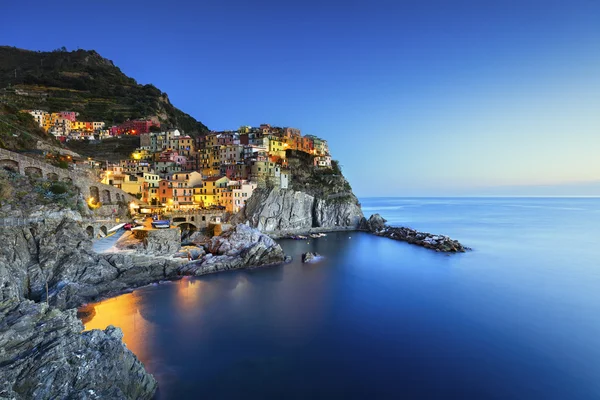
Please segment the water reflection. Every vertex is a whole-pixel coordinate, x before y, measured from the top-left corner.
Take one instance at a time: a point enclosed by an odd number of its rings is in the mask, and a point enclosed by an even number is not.
[[[140,311],[140,303],[141,297],[135,292],[91,304],[84,306],[80,309],[80,313],[85,313],[85,317],[82,321],[86,330],[99,329],[105,329],[108,325],[113,325],[122,329],[124,335],[123,340],[129,349],[143,362],[148,359],[150,350],[148,344],[148,339],[154,330],[153,324],[143,317]]]

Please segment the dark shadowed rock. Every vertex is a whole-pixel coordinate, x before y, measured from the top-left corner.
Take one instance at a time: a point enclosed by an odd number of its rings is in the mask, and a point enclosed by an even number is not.
[[[302,262],[305,263],[311,262],[315,260],[320,257],[320,254],[315,252],[307,252],[302,254]]]
[[[141,362],[123,345],[121,329],[110,326],[103,331],[94,330],[81,333],[83,326],[77,318],[74,310],[63,311],[37,303],[15,299],[0,301],[0,398],[19,399],[148,399],[152,398],[157,386],[155,379],[145,371]]]

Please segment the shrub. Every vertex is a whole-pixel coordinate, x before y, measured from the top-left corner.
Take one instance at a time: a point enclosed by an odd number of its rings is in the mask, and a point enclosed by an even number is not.
[[[64,183],[58,182],[56,182],[51,185],[49,190],[54,194],[57,195],[66,193],[68,189]]]

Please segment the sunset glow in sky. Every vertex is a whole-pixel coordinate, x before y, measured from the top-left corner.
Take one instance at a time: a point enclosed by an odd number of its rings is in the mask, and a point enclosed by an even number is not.
[[[221,1],[216,2],[154,1],[53,2],[6,2],[3,7],[5,17],[0,27],[0,43],[35,50],[51,50],[62,46],[96,50],[141,83],[151,83],[168,93],[172,102],[216,131],[263,123],[301,128],[304,133],[325,137],[358,196],[479,195],[600,195],[600,0],[408,1]]]

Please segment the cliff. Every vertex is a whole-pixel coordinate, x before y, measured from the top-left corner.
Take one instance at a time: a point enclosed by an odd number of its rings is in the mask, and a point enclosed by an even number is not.
[[[252,226],[264,232],[273,233],[278,235],[303,233],[316,230],[356,229],[364,217],[358,200],[353,193],[350,185],[343,175],[337,162],[333,161],[332,168],[317,168],[312,165],[312,157],[308,154],[296,151],[286,151],[291,175],[291,183],[289,189],[269,188],[256,189],[244,208],[233,218],[233,222],[247,222]]]

